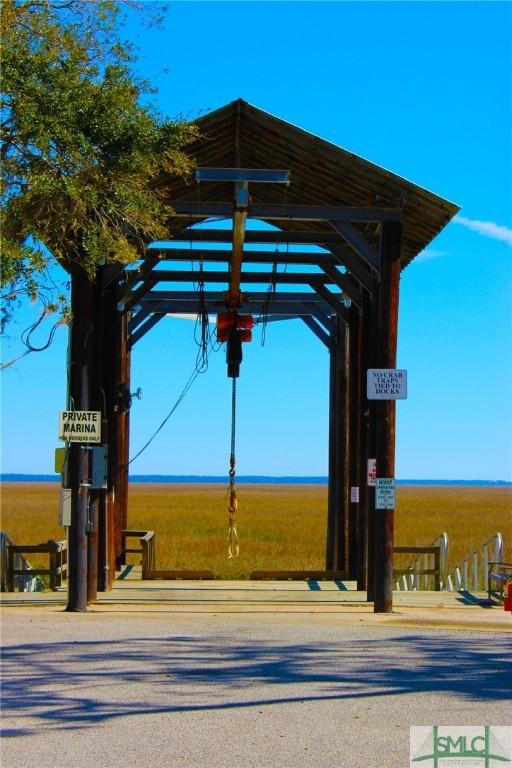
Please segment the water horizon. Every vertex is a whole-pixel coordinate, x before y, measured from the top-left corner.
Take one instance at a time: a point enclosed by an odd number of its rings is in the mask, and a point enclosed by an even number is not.
[[[128,476],[131,483],[163,484],[223,484],[229,481],[228,475],[183,475],[136,474]],[[442,479],[396,478],[397,485],[443,486],[478,486],[507,487],[512,485],[512,481],[500,480],[472,479]],[[299,476],[241,475],[236,478],[238,484],[279,484],[300,485],[313,484],[326,485],[328,481],[327,476]],[[0,482],[61,482],[60,475],[54,474],[48,474],[0,473]]]

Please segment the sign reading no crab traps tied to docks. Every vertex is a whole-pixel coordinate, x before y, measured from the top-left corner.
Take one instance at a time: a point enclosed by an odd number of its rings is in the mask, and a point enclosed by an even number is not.
[[[407,399],[407,371],[402,369],[367,369],[367,399],[372,400],[388,400]]]
[[[69,442],[80,443],[101,443],[101,412],[95,411],[65,411],[59,413],[59,439]]]

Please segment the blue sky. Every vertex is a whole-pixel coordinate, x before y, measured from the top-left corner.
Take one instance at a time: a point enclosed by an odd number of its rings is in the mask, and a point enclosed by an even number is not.
[[[362,156],[462,206],[460,216],[402,273],[398,365],[409,370],[409,399],[398,403],[396,475],[400,478],[512,479],[512,117],[512,5],[507,3],[212,2],[171,2],[163,30],[145,29],[136,13],[130,13],[125,35],[139,47],[139,71],[160,89],[154,100],[162,113],[192,118],[239,97]],[[238,470],[241,474],[326,475],[328,353],[301,321],[270,324],[264,348],[256,331],[254,343],[246,346],[239,387]],[[3,472],[51,472],[57,439],[57,414],[65,405],[65,330],[60,328],[49,351],[27,356],[2,373],[3,425]],[[133,465],[133,473],[224,474],[229,460],[229,385],[222,351],[211,357],[209,371],[198,378],[183,404],[145,453]],[[135,347],[132,364],[133,391],[140,385],[145,395],[132,408],[132,455],[145,443],[169,410],[191,372],[196,355],[192,322],[165,319]],[[3,359],[13,358],[20,349],[17,339],[31,313],[24,309],[3,346]]]

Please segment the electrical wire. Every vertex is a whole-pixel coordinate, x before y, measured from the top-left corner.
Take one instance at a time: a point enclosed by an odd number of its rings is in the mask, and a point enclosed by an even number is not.
[[[42,352],[49,348],[53,341],[57,329],[62,321],[55,322],[49,332],[47,340],[42,346],[36,346],[31,343],[32,334],[36,331],[46,317],[50,314],[47,309],[47,300],[40,296],[43,303],[43,309],[38,319],[24,330],[21,335],[21,340],[26,349],[22,354],[11,360],[0,365],[0,370],[4,370],[11,366],[29,354],[35,352]]]
[[[126,467],[131,465],[149,446],[160,432],[181,403],[194,382],[201,372],[196,366],[176,401],[167,415],[148,441],[139,451],[127,464]]]

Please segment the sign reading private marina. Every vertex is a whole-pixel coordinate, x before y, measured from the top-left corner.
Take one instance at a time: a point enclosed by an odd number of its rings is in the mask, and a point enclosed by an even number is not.
[[[367,369],[367,399],[372,400],[386,400],[407,399],[407,371],[402,369]]]
[[[80,443],[101,443],[101,412],[95,411],[65,411],[59,413],[59,439],[69,442]]]

